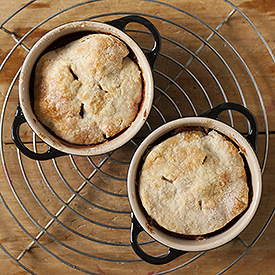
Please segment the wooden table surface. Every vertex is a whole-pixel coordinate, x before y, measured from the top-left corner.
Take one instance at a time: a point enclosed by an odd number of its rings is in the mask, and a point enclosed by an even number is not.
[[[0,106],[2,111],[1,122],[1,149],[2,163],[0,173],[0,245],[0,274],[85,274],[165,274],[168,270],[172,274],[217,274],[223,271],[236,260],[240,260],[224,273],[229,274],[275,274],[275,223],[274,218],[263,233],[264,227],[273,211],[275,203],[275,100],[274,96],[275,78],[275,67],[272,50],[275,54],[275,2],[271,0],[232,0],[233,5],[225,1],[209,0],[134,1],[123,0],[89,1],[81,5],[79,0],[52,1],[38,0],[21,10],[7,21],[3,21],[28,2],[23,0],[1,1],[0,18],[1,25],[0,38]],[[10,135],[10,131],[18,99],[18,73],[27,52],[38,38],[54,27],[66,22],[91,18],[100,21],[109,20],[133,12],[145,16],[155,24],[162,36],[162,49],[154,71],[155,84],[155,106],[150,115],[148,122],[152,129],[164,123],[158,109],[167,121],[183,116],[194,116],[194,110],[199,114],[226,100],[244,104],[255,114],[259,124],[258,157],[263,169],[263,193],[259,208],[252,222],[238,238],[221,247],[203,254],[193,252],[185,254],[169,264],[155,266],[138,260],[129,243],[129,233],[130,219],[125,178],[127,174],[128,163],[136,147],[131,142],[115,152],[111,158],[100,156],[90,158],[73,156],[67,156],[39,163],[18,154]],[[143,48],[151,48],[152,42],[146,33],[128,31]],[[22,139],[28,146],[32,147],[33,133],[27,125],[23,125],[20,134]],[[247,126],[241,115],[233,113],[235,127],[245,135]],[[155,255],[167,251],[160,244],[153,243],[145,246],[146,251]],[[135,142],[147,135],[149,130],[145,127]],[[47,146],[38,140],[37,147],[41,150]],[[29,250],[25,250],[35,237],[37,241]],[[128,28],[145,30],[134,23]],[[144,233],[140,240],[151,240]],[[23,46],[16,43],[23,37]],[[109,13],[115,13],[109,16],[96,16]],[[221,118],[228,122],[228,116]],[[213,35],[216,28],[219,33]],[[268,149],[265,156],[268,137]],[[101,208],[117,210],[107,211]],[[34,30],[24,37],[35,26]],[[177,110],[171,102],[178,106]],[[104,193],[99,188],[108,192]]]

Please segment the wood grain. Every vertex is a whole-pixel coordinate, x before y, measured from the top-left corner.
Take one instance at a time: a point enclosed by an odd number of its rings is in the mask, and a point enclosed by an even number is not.
[[[263,36],[258,36],[249,23],[237,11],[212,37],[212,33],[234,8],[224,1],[204,0],[180,0],[162,1],[168,5],[144,1],[108,0],[81,4],[77,0],[57,1],[40,1],[33,2],[0,27],[0,36],[0,106],[3,110],[2,141],[2,163],[0,174],[0,193],[11,212],[0,201],[0,243],[15,260],[51,220],[56,219],[35,245],[18,262],[36,274],[83,274],[84,270],[96,274],[156,274],[172,269],[171,274],[216,274],[222,271],[242,254],[247,253],[225,274],[275,274],[275,223],[274,218],[255,245],[254,241],[262,230],[274,208],[275,116],[275,63],[262,41],[263,38],[274,52],[275,6],[273,1],[259,0],[236,0],[232,1],[251,21]],[[262,165],[265,152],[265,110],[268,118],[269,142],[268,156],[263,177],[263,193],[261,203],[255,218],[240,236],[247,246],[239,238],[192,261],[200,253],[188,253],[166,265],[155,266],[139,261],[129,244],[130,208],[128,204],[126,182],[128,163],[136,147],[130,143],[115,152],[111,157],[124,163],[123,165],[100,156],[89,159],[75,156],[71,158],[67,156],[38,164],[22,155],[18,159],[18,153],[12,141],[10,132],[18,99],[18,81],[17,74],[29,49],[46,31],[66,22],[90,18],[102,21],[110,20],[118,16],[95,17],[101,13],[117,12],[146,14],[162,34],[162,49],[155,68],[154,77],[157,88],[155,92],[155,106],[147,122],[153,130],[164,122],[157,110],[161,110],[166,121],[205,112],[213,106],[225,101],[220,89],[225,90],[226,100],[242,103],[242,98],[256,117],[259,125],[258,157]],[[13,260],[0,248],[0,274],[29,274]],[[0,23],[27,2],[22,0],[6,1],[1,0]],[[143,48],[152,48],[152,41],[148,35],[129,31]],[[28,125],[23,125],[21,131],[22,140],[32,149],[33,134]],[[246,119],[234,112],[234,127],[246,134]],[[155,255],[167,250],[156,242],[145,246],[146,251]],[[149,132],[148,127],[144,127],[135,140],[138,144]],[[25,36],[22,48],[9,33],[15,34],[17,40]],[[48,146],[37,140],[38,150],[46,150]],[[102,173],[95,170],[94,166],[99,166],[104,162]],[[101,189],[119,196],[102,195]],[[129,28],[146,30],[133,23]],[[141,241],[151,240],[146,234],[142,234]],[[228,114],[222,114],[222,120],[229,122]],[[107,209],[116,209],[124,213],[111,212]],[[101,244],[101,240],[118,245]],[[188,98],[194,103],[195,111],[189,103]],[[168,84],[175,78],[177,84]],[[210,99],[204,95],[202,85]],[[163,96],[161,91],[165,91],[169,97]],[[179,114],[172,101],[179,107]],[[210,40],[200,49],[206,39]],[[108,175],[115,176],[117,180],[112,179]],[[192,55],[199,49],[197,56]],[[87,181],[92,174],[92,181]],[[191,262],[180,268],[187,261]],[[47,19],[55,13],[54,18]],[[101,223],[108,226],[102,228]],[[63,180],[58,173],[63,174]],[[78,193],[73,193],[81,187]]]

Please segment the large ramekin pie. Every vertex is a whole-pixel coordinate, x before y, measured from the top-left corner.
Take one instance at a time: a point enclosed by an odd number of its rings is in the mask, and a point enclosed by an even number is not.
[[[37,41],[28,54],[23,64],[19,82],[19,102],[12,129],[12,136],[15,143],[21,152],[33,159],[43,160],[68,154],[79,155],[96,155],[106,153],[114,150],[120,147],[129,141],[141,128],[145,122],[149,114],[151,109],[154,91],[154,83],[152,73],[161,45],[161,41],[159,33],[153,24],[145,18],[137,16],[127,16],[116,20],[104,23],[99,22],[87,21],[72,22],[58,27],[50,31]],[[132,58],[139,68],[141,74],[142,84],[142,96],[136,115],[130,123],[120,131],[114,133],[108,138],[108,129],[106,130],[107,138],[103,139],[91,144],[77,144],[65,141],[52,132],[37,118],[33,104],[34,99],[33,88],[33,73],[37,64],[39,59],[59,43],[63,46],[73,41],[89,34],[94,34],[98,36],[109,36],[114,38],[112,43],[114,44],[120,41],[128,48]],[[142,24],[150,31],[154,38],[155,42],[151,51],[144,53],[134,40],[123,31],[129,22],[134,22]],[[30,150],[24,145],[20,138],[19,131],[21,124],[27,122],[35,134],[44,142],[49,145],[49,150],[44,153],[37,153]],[[43,66],[46,67],[53,56],[59,57],[63,54],[50,56]],[[62,128],[67,131],[70,123],[65,127]],[[77,77],[71,68],[73,76]],[[69,58],[70,53],[67,53],[67,59]],[[95,102],[98,110],[100,107]],[[49,81],[54,80],[54,76]],[[60,100],[59,105],[63,105]],[[36,104],[36,109],[40,107]],[[80,116],[82,111],[80,107]],[[40,117],[43,118],[43,112]],[[44,83],[39,86],[43,87]],[[116,58],[114,54],[112,58]],[[102,87],[98,84],[102,91]],[[119,106],[115,106],[114,110]],[[101,118],[101,114],[97,117]],[[58,68],[59,72],[62,69]],[[41,70],[38,70],[41,75]]]

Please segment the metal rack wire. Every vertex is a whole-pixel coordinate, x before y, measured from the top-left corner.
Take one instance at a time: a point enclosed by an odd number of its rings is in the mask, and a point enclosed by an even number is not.
[[[261,93],[254,76],[243,57],[220,31],[234,17],[242,18],[250,26],[275,62],[275,58],[263,37],[252,23],[238,8],[228,1],[222,1],[231,8],[227,16],[214,28],[193,14],[164,2],[149,0],[136,1],[151,3],[157,9],[160,5],[172,10],[177,14],[204,31],[202,35],[183,24],[159,15],[142,12],[122,11],[99,14],[84,18],[79,13],[78,20],[95,20],[106,21],[111,18],[132,14],[138,14],[151,20],[160,28],[173,29],[173,34],[169,36],[161,34],[164,45],[154,72],[155,82],[155,98],[153,108],[146,125],[136,137],[123,147],[111,153],[95,157],[85,157],[69,156],[46,162],[36,162],[28,160],[18,152],[16,165],[18,176],[14,174],[7,156],[14,149],[3,139],[7,135],[4,126],[8,121],[8,116],[16,107],[10,98],[16,97],[16,85],[21,70],[16,71],[7,91],[1,115],[1,157],[6,177],[14,200],[22,209],[13,208],[6,200],[1,190],[0,196],[2,204],[27,240],[20,245],[20,252],[17,256],[0,244],[1,249],[18,265],[31,274],[38,274],[23,260],[33,247],[38,247],[65,266],[89,274],[102,274],[100,270],[84,268],[79,261],[75,263],[73,254],[78,259],[111,264],[144,264],[132,251],[129,241],[130,219],[130,211],[127,200],[126,183],[127,170],[132,154],[143,138],[158,126],[178,117],[197,115],[210,108],[219,102],[232,100],[232,97],[244,105],[249,107],[247,92],[242,89],[242,83],[233,70],[240,66],[250,87],[250,93],[256,94],[262,114],[264,142],[262,149],[261,167],[263,172],[266,164],[269,137],[267,116]],[[20,38],[6,27],[7,23],[36,1],[34,0],[23,6],[1,23],[0,29],[15,39],[15,44],[1,64],[0,75],[9,64],[9,60],[17,49],[22,47],[27,53],[29,49],[25,42],[29,36],[49,21],[54,22],[58,15],[63,14],[80,7],[90,6],[105,1],[99,0],[87,1],[65,8],[43,20]],[[224,273],[248,252],[262,235],[274,215],[274,208],[266,223],[249,244],[241,237],[237,237],[244,248],[241,254],[218,274]],[[208,253],[203,252],[183,257],[174,266],[169,265],[154,274],[166,274],[182,268]],[[217,75],[215,66],[225,72],[234,91],[229,96],[224,82]],[[139,37],[149,37],[148,32],[138,28],[128,28],[126,32],[139,42]],[[178,35],[184,34],[194,40],[195,48],[183,44]],[[218,52],[219,43],[227,47],[232,62]],[[61,233],[76,239],[81,245],[73,243],[61,237],[53,227],[58,228]],[[32,147],[37,150],[44,146],[33,133]],[[142,241],[145,246],[159,247],[154,241],[145,236]],[[113,258],[108,258],[103,254],[106,249],[115,251]],[[235,126],[235,117],[229,112],[228,119],[230,124]],[[41,188],[49,195],[50,205],[41,192]],[[245,132],[244,126],[236,117],[236,123]],[[203,79],[208,79],[211,84],[212,93]],[[32,210],[36,206],[41,213],[41,217]],[[69,251],[65,258],[59,249]],[[20,215],[28,217],[28,224],[23,221]],[[30,166],[36,166],[35,173],[30,170]],[[214,67],[208,59],[215,59]],[[81,225],[89,229],[82,232]],[[174,49],[174,53],[168,52],[170,47]],[[147,48],[146,43],[142,47],[145,52]],[[188,90],[187,86],[192,87],[193,91]],[[205,76],[202,80],[200,73]],[[205,33],[209,34],[204,38]]]

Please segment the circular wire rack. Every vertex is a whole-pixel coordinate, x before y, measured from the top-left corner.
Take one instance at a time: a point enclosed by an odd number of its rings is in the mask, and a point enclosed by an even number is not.
[[[90,274],[117,274],[117,269],[122,274],[129,274],[129,270],[148,270],[148,265],[137,257],[132,250],[129,239],[130,231],[131,212],[128,203],[126,183],[127,171],[132,156],[138,145],[148,134],[161,125],[174,119],[187,116],[196,116],[222,102],[234,101],[248,107],[256,104],[261,113],[257,118],[260,126],[261,143],[258,150],[259,160],[264,173],[267,156],[269,137],[267,116],[260,89],[255,79],[253,69],[248,66],[247,57],[241,48],[234,47],[234,26],[241,20],[248,28],[253,29],[254,36],[270,56],[271,62],[275,61],[273,54],[261,34],[241,10],[228,1],[219,1],[228,8],[228,14],[223,19],[219,16],[207,23],[193,13],[163,2],[148,0],[134,0],[135,12],[129,10],[123,2],[94,0],[82,2],[65,8],[43,19],[30,29],[19,35],[8,28],[8,23],[40,1],[30,1],[8,17],[1,25],[1,31],[14,39],[14,45],[7,54],[0,67],[0,73],[4,75],[4,69],[9,68],[14,56],[20,51],[22,61],[35,41],[48,30],[63,23],[76,20],[89,20],[106,21],[127,15],[138,15],[146,17],[159,29],[162,41],[162,48],[153,72],[155,81],[155,96],[151,113],[144,127],[129,143],[114,151],[100,156],[84,157],[70,155],[42,162],[30,160],[16,150],[9,138],[9,132],[18,99],[17,86],[21,63],[17,69],[12,69],[12,78],[6,93],[1,116],[1,157],[10,192],[1,190],[0,196],[2,205],[12,219],[17,233],[22,235],[22,240],[13,247],[6,248],[4,244],[0,244],[1,249],[20,267],[31,274],[39,274],[44,263],[51,261],[64,266],[64,272],[72,270]],[[228,270],[246,254],[262,235],[274,215],[274,208],[264,224],[247,242],[245,233],[250,230],[251,225],[235,240],[241,246],[239,256],[233,259],[229,259],[223,270],[217,272],[221,274]],[[167,274],[186,267],[191,263],[212,252],[186,253],[172,263],[155,268],[153,274]],[[151,47],[151,35],[147,30],[135,24],[130,24],[125,31],[136,40],[145,52]],[[43,151],[47,146],[33,134],[26,124],[21,134],[26,145],[36,151]],[[220,117],[244,134],[250,129],[247,121],[237,114],[229,112]],[[160,255],[167,252],[166,248],[156,242],[144,233],[140,238],[141,245],[150,253]],[[160,6],[170,11],[166,14],[161,14],[157,12]],[[93,15],[93,8],[103,11]],[[36,255],[35,248],[39,248],[40,254]]]

